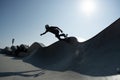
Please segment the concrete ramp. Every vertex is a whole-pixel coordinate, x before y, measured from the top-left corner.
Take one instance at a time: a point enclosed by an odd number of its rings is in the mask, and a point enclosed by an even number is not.
[[[114,75],[120,73],[120,19],[117,20],[101,32],[97,35],[89,40],[83,43],[82,44],[83,48],[82,49],[83,51],[81,52],[85,55],[82,55],[82,59],[80,62],[79,58],[81,58],[81,55],[79,56],[77,62],[76,60],[76,64],[73,68],[73,70],[75,70],[77,72],[88,75],[99,76],[103,76]],[[81,48],[78,49],[81,50]]]
[[[31,56],[29,56],[25,59],[23,61],[27,62],[35,66],[45,69],[54,70],[58,70],[62,71],[68,69],[72,64],[74,60],[77,56],[78,52],[77,51],[77,46],[75,46],[75,45],[71,43],[71,40],[72,40],[75,41],[73,37],[73,39],[69,38],[65,40],[59,41],[47,47],[44,47],[36,46],[33,52],[31,51],[33,53],[29,53],[33,55]],[[33,45],[32,46],[36,45],[37,44],[38,46],[38,43],[36,43]],[[33,48],[29,49],[32,50],[32,49]],[[69,39],[70,39],[69,41],[68,39]]]

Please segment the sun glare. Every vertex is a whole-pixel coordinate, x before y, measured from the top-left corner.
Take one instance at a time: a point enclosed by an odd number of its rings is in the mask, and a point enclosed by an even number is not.
[[[83,42],[87,40],[81,37],[77,37],[77,38],[79,42]]]
[[[96,5],[95,4],[94,0],[83,0],[81,3],[80,7],[82,12],[87,15],[90,15],[95,12]]]

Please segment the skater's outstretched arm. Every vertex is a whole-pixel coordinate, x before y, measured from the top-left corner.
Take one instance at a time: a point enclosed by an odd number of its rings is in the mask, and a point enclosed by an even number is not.
[[[47,29],[44,33],[40,34],[41,36],[47,33],[48,32]]]

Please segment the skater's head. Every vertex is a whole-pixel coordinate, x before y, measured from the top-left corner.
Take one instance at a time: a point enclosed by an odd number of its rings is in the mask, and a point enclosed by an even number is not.
[[[47,25],[46,23],[45,28],[48,29],[49,27],[48,23]]]

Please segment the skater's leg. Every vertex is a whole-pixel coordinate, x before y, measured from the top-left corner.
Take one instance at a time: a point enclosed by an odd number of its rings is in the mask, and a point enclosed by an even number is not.
[[[68,34],[64,35],[66,34],[61,34],[58,36],[64,36],[62,37],[66,38]]]
[[[60,40],[61,40],[60,35],[54,35]]]

